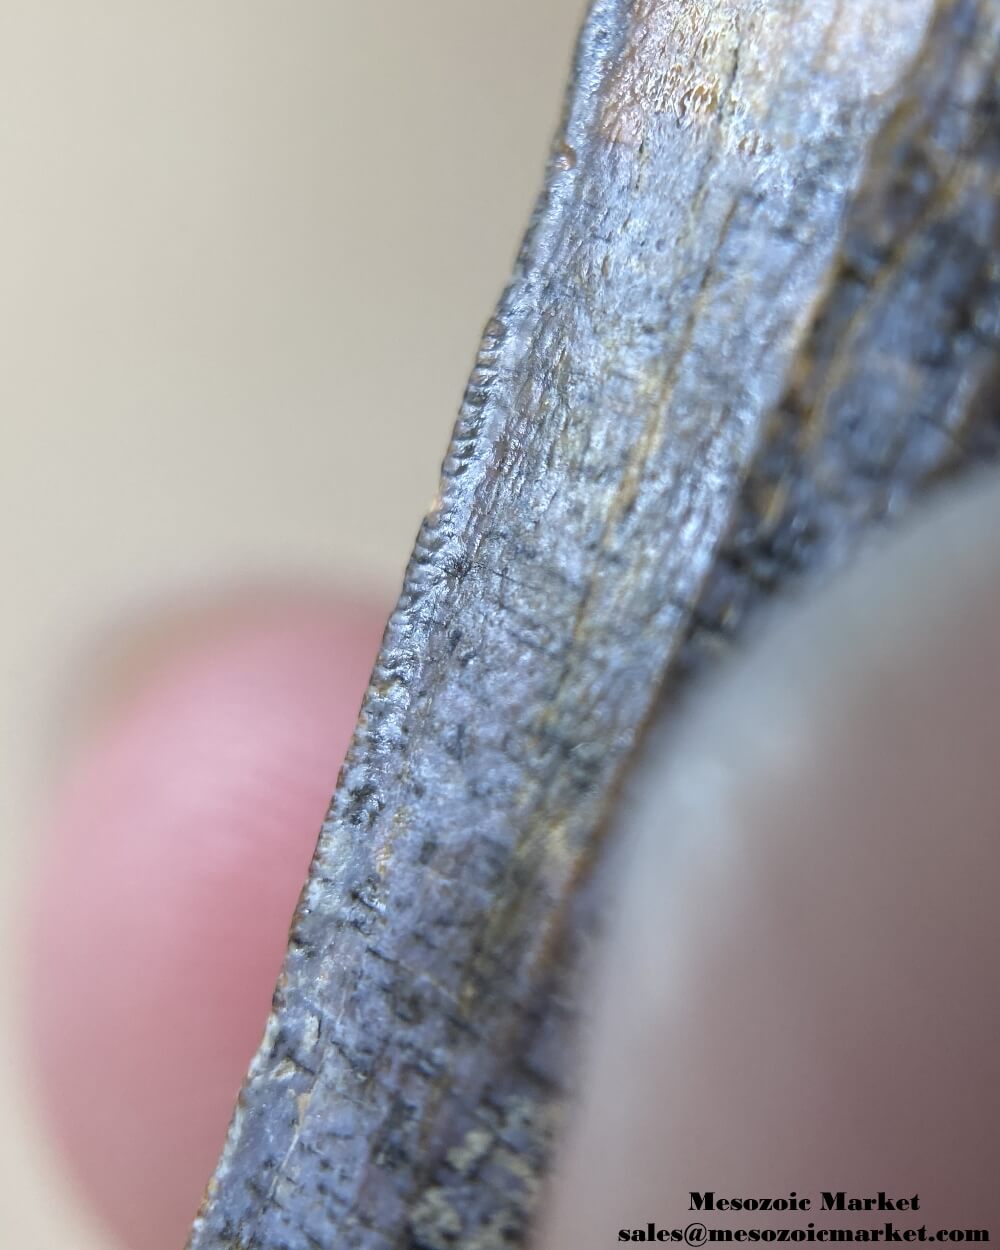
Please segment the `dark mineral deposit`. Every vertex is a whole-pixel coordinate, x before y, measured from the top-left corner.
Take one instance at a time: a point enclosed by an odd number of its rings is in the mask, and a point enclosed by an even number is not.
[[[273,1010],[190,1242],[192,1250],[491,1250],[524,1242],[572,1076],[571,1049],[580,969],[599,911],[605,823],[622,769],[650,715],[669,715],[675,693],[734,639],[753,608],[788,583],[846,560],[863,529],[896,518],[936,481],[994,455],[1000,378],[1000,0],[595,0],[582,31],[561,131],[512,281],[487,329],[444,466],[439,498],[420,532],[296,916]]]

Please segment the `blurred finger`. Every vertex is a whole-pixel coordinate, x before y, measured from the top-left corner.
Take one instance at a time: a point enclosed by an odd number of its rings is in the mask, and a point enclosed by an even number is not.
[[[54,801],[42,871],[28,921],[30,1024],[42,1098],[78,1182],[131,1250],[173,1250],[182,1245],[223,1140],[240,1082],[261,1034],[287,940],[288,926],[369,675],[385,618],[378,608],[308,595],[258,598],[168,632],[140,651],[125,684],[82,744]]]
[[[921,1196],[921,1211],[895,1217],[899,1228],[988,1228],[996,1205],[996,1163],[1000,1141],[1000,1010],[997,973],[1000,775],[1000,495],[994,486],[943,505],[869,554],[850,574],[773,623],[693,713],[651,746],[640,780],[631,872],[603,970],[593,991],[594,1021],[572,1140],[561,1161],[544,1245],[597,1250],[634,1231],[671,1230],[701,1219],[709,1227],[845,1227],[848,1217],[821,1213],[821,1194]],[[692,1214],[692,1192],[728,1198],[786,1197],[793,1191],[812,1200],[807,1215]],[[881,1229],[886,1215],[853,1217]]]

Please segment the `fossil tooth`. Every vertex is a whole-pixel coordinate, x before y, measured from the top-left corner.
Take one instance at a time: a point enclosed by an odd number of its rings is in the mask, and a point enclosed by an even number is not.
[[[791,580],[847,558],[864,528],[897,517],[935,480],[992,457],[996,445],[1000,325],[1000,0],[810,0],[595,0],[583,28],[561,130],[512,282],[487,328],[446,460],[438,504],[422,527],[297,912],[273,1012],[190,1242],[191,1250],[473,1250],[523,1241],[566,1093],[577,972],[599,899],[604,827],[616,781],[653,707],[733,639],[752,608]]]

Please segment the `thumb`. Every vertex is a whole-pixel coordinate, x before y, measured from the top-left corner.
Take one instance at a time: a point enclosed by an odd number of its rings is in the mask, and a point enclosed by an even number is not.
[[[174,1250],[183,1242],[220,1149],[242,1077],[260,1037],[285,949],[288,927],[377,648],[385,615],[372,606],[305,595],[248,599],[171,631],[82,747],[53,797],[38,882],[28,915],[28,1018],[41,1100],[78,1184],[130,1250]]]

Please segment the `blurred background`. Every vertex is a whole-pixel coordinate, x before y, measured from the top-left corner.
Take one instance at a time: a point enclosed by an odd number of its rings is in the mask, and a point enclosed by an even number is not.
[[[0,874],[5,986],[37,972],[22,906],[27,883],[44,858],[45,812],[137,621],[156,619],[180,603],[252,586],[309,585],[384,606],[391,602],[421,516],[435,493],[438,469],[483,326],[503,285],[540,183],[583,7],[582,0],[385,0],[381,3],[148,0],[6,0],[0,8],[0,353],[2,543],[8,588],[2,620],[4,754]],[[74,1186],[36,1108],[16,993],[9,991],[0,1038],[0,1241],[19,1250],[107,1250],[116,1243]],[[116,1060],[112,1035],[97,1082],[113,1076]]]

